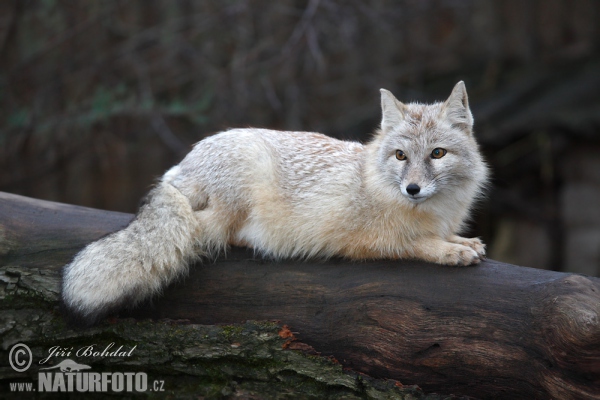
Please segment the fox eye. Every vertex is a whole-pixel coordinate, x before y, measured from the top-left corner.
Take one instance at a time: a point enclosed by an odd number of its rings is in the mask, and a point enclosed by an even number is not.
[[[447,151],[444,149],[440,148],[436,148],[432,151],[431,156],[431,157],[435,159],[439,159],[443,157],[447,154]]]
[[[403,151],[401,150],[396,150],[396,158],[401,161],[403,161],[407,159],[407,157]]]

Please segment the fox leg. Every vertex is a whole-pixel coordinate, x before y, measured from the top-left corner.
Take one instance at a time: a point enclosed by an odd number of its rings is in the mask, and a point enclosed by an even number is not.
[[[465,238],[457,235],[453,235],[448,238],[448,241],[465,246],[472,248],[478,255],[481,259],[485,258],[486,254],[486,245],[478,238]]]
[[[464,266],[479,263],[481,259],[480,255],[472,247],[462,244],[454,243],[433,237],[425,237],[416,240],[412,248],[407,253],[411,256],[424,260],[440,264]]]
[[[187,272],[188,264],[209,249],[202,242],[203,227],[188,198],[168,182],[160,182],[149,194],[147,203],[142,206],[135,219],[125,228],[90,244],[74,257],[72,262],[65,267],[63,272],[62,293],[63,306],[75,321],[87,325],[92,324],[108,314],[126,305],[132,306],[160,291],[166,285],[177,277]]]

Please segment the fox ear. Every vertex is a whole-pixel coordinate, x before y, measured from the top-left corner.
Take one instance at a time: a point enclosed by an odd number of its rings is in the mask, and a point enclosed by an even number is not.
[[[442,109],[445,117],[452,123],[452,125],[461,129],[468,133],[472,133],[473,123],[473,118],[469,107],[467,94],[464,82],[460,81],[454,87],[449,97],[443,105]]]
[[[381,100],[382,116],[381,127],[384,132],[387,131],[400,123],[404,118],[405,105],[396,99],[391,92],[385,89],[380,89],[381,95]]]

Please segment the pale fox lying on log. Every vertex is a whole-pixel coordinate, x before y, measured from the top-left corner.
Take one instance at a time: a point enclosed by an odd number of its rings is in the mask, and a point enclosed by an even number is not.
[[[134,305],[156,293],[186,271],[189,263],[203,256],[213,256],[230,245],[248,246],[272,258],[341,256],[353,259],[384,258],[415,258],[447,265],[467,265],[479,262],[485,255],[485,246],[479,239],[458,237],[474,202],[482,193],[488,178],[488,171],[473,134],[473,120],[464,83],[459,81],[446,102],[431,104],[401,103],[387,90],[381,89],[382,125],[368,144],[337,140],[317,133],[276,131],[261,129],[232,129],[201,140],[180,164],[170,169],[159,181],[130,225],[87,246],[64,269],[62,298],[67,311],[87,325],[126,305]]]

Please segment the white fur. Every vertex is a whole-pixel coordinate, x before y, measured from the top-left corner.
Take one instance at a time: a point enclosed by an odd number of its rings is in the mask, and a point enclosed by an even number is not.
[[[464,84],[459,82],[446,102],[429,105],[400,103],[390,92],[382,90],[382,128],[368,144],[336,140],[320,134],[303,132],[283,132],[260,129],[236,129],[220,133],[199,142],[180,164],[170,169],[151,193],[150,199],[129,227],[89,245],[64,270],[63,303],[76,315],[90,322],[124,303],[133,304],[150,296],[187,269],[187,263],[198,256],[216,252],[230,245],[245,245],[274,258],[344,256],[352,259],[413,257],[444,264],[465,265],[477,262],[486,254],[480,239],[465,239],[457,235],[487,180],[487,171],[472,133],[472,120]],[[448,153],[438,160],[430,157],[434,148],[444,148]],[[418,185],[421,191],[412,197],[405,189],[411,183]],[[396,150],[402,150],[408,158],[402,162],[396,158]]]

